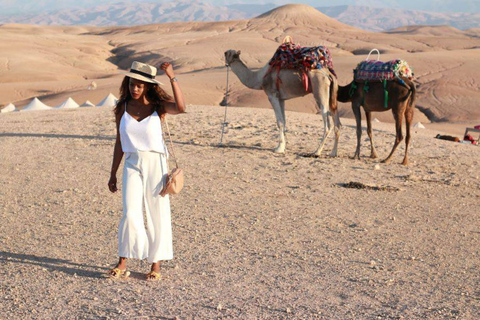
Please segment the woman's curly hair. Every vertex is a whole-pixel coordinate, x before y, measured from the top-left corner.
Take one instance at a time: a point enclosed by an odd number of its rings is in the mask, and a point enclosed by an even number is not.
[[[145,86],[147,100],[154,105],[157,112],[159,116],[166,113],[164,103],[166,101],[173,101],[173,98],[167,93],[158,85],[152,83],[144,82]],[[122,107],[125,103],[132,99],[129,88],[130,77],[126,76],[123,80],[120,89],[120,97],[115,108],[114,107],[114,112],[117,116],[122,110]]]

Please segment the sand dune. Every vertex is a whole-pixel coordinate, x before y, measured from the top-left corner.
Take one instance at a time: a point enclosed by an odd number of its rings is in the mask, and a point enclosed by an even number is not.
[[[0,103],[4,105],[12,102],[22,108],[33,96],[44,96],[57,102],[70,96],[79,101],[95,100],[111,92],[117,94],[120,79],[115,70],[128,68],[134,59],[157,65],[164,61],[173,61],[182,82],[189,103],[214,105],[223,100],[226,80],[223,52],[228,49],[242,50],[242,58],[250,68],[259,68],[266,64],[279,44],[286,35],[292,36],[296,42],[306,46],[327,45],[331,49],[340,84],[344,85],[352,80],[352,70],[367,54],[372,48],[378,48],[382,53],[381,60],[400,58],[407,60],[414,69],[419,92],[417,118],[423,122],[434,121],[474,121],[480,119],[480,109],[476,101],[480,100],[480,70],[476,62],[480,46],[480,39],[475,29],[463,31],[454,28],[441,26],[420,26],[408,27],[385,33],[370,33],[341,23],[308,6],[300,5],[288,5],[268,12],[254,19],[219,22],[187,22],[128,27],[43,27],[23,25],[4,25],[0,27],[0,49],[3,53],[0,77]],[[235,106],[260,107],[270,107],[266,97],[261,91],[256,92],[246,88],[232,74],[231,81],[231,104]],[[318,112],[312,98],[308,97],[287,102],[288,110],[306,112]],[[104,84],[95,91],[83,91],[92,79]],[[351,116],[350,107],[345,105],[340,107],[343,116]],[[391,114],[379,114],[383,121],[392,121]]]

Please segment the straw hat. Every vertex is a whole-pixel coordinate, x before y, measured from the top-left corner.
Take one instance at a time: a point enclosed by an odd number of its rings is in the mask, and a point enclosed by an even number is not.
[[[157,68],[153,67],[153,66],[136,61],[135,60],[132,64],[129,72],[125,71],[120,72],[124,74],[129,77],[132,78],[146,82],[150,83],[154,83],[159,85],[163,85],[164,84],[154,79],[157,73]]]

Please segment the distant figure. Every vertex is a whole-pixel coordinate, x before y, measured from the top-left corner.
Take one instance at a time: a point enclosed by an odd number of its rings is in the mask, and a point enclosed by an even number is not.
[[[460,142],[460,138],[449,135],[445,135],[437,134],[435,137],[435,138],[443,140],[451,141],[456,142]]]
[[[168,173],[167,162],[167,151],[162,134],[161,119],[167,114],[179,114],[185,112],[184,96],[176,78],[171,64],[163,63],[160,67],[170,79],[174,96],[174,99],[160,87],[161,83],[154,79],[158,70],[154,67],[140,62],[133,62],[130,71],[126,75],[120,87],[120,98],[114,110],[116,119],[117,132],[110,178],[108,185],[111,192],[117,192],[117,181],[116,174],[124,153],[126,156],[123,173],[123,216],[119,224],[118,243],[119,261],[115,268],[108,271],[111,278],[128,277],[129,273],[126,269],[126,258],[147,259],[151,265],[151,270],[147,275],[147,280],[157,280],[161,279],[160,270],[160,261],[173,259],[171,218],[169,196],[161,197],[159,193],[165,184]],[[143,206],[145,206],[147,221],[147,230],[145,230],[143,215]]]
[[[95,81],[92,81],[87,88],[89,90],[95,90],[97,87],[97,85]]]

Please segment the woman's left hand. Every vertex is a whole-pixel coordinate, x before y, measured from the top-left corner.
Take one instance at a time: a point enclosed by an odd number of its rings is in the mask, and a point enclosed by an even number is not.
[[[160,69],[164,71],[167,76],[171,79],[175,77],[172,65],[170,63],[166,62],[165,62],[161,64]]]

